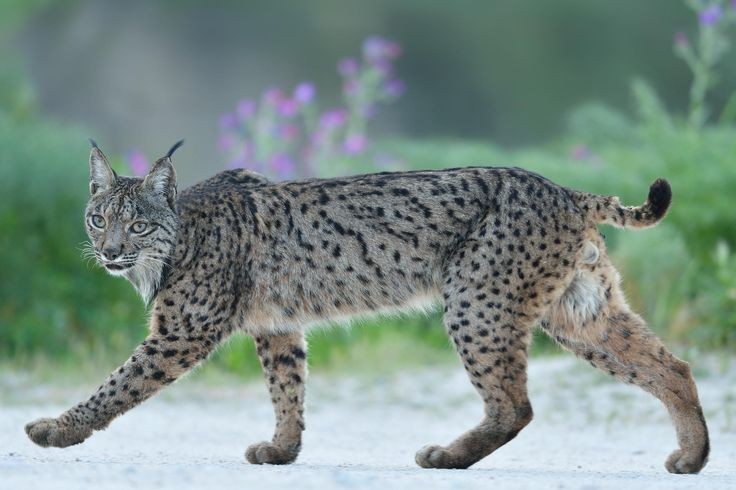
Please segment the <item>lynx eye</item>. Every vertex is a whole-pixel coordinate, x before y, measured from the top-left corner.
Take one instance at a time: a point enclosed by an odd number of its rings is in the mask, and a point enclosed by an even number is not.
[[[95,214],[91,216],[91,222],[94,227],[98,228],[102,228],[106,225],[106,221],[105,220],[102,216],[98,214]]]
[[[140,221],[133,223],[131,226],[131,231],[138,234],[143,233],[148,227],[148,226],[145,222]]]

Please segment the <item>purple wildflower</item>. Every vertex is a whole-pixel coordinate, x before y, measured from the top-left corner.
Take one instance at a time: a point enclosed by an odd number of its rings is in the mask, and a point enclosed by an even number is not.
[[[359,86],[358,82],[354,79],[350,79],[345,81],[343,85],[343,93],[347,95],[351,95],[356,93],[358,90]]]
[[[402,54],[402,47],[397,43],[378,36],[371,36],[364,41],[363,46],[363,53],[366,58],[370,60],[387,59],[396,59]]]
[[[233,148],[237,142],[236,136],[232,132],[228,132],[221,135],[218,140],[218,149],[222,152],[226,152]]]
[[[347,137],[343,145],[344,152],[349,155],[355,155],[363,153],[365,151],[367,144],[367,140],[364,134],[352,134]]]
[[[395,59],[402,55],[403,49],[398,43],[392,41],[388,41],[384,46],[384,53],[387,57],[391,59]]]
[[[683,32],[680,31],[675,34],[674,38],[674,42],[675,46],[681,48],[685,47],[689,45],[689,39],[687,35]]]
[[[322,114],[320,120],[320,124],[323,128],[328,129],[333,129],[339,127],[343,125],[347,122],[347,111],[344,109],[332,109]]]
[[[700,24],[706,27],[711,27],[719,22],[723,15],[723,11],[720,5],[716,4],[713,4],[701,11],[699,15],[699,20]]]
[[[400,96],[404,93],[405,89],[405,84],[402,80],[398,79],[392,79],[387,82],[385,86],[385,91],[388,96],[395,98]]]
[[[278,101],[278,110],[281,115],[287,117],[292,117],[296,115],[299,110],[299,106],[298,102],[292,99],[285,97]]]
[[[573,147],[570,153],[570,157],[574,160],[580,161],[588,159],[591,155],[589,148],[584,144],[580,144]]]
[[[378,36],[371,36],[366,39],[363,44],[363,52],[364,56],[370,60],[380,59],[385,56],[388,42],[385,39]]]
[[[286,153],[279,153],[272,156],[269,161],[270,168],[280,177],[286,179],[293,176],[296,167],[291,157]]]
[[[228,130],[236,128],[238,124],[237,116],[233,113],[226,113],[221,115],[219,119],[219,124],[221,129]]]
[[[227,162],[226,166],[228,170],[229,169],[245,168],[247,162],[246,161],[243,157],[239,156],[238,156]]]
[[[135,177],[140,177],[144,176],[148,173],[149,166],[148,162],[145,156],[142,152],[137,150],[133,150],[128,153],[126,158],[128,166]]]
[[[270,88],[264,92],[263,96],[263,100],[268,104],[273,106],[277,106],[280,101],[285,97],[281,89],[277,88]]]
[[[303,105],[309,104],[314,100],[316,93],[316,89],[313,83],[309,82],[303,82],[298,84],[294,90],[293,97],[296,101]]]
[[[251,118],[255,114],[256,110],[256,103],[252,100],[248,99],[244,99],[239,101],[236,108],[236,112],[238,117],[241,121],[245,121]]]
[[[339,61],[337,66],[339,74],[344,77],[352,77],[356,75],[358,71],[359,67],[358,62],[353,58],[344,58]]]
[[[374,69],[376,69],[379,73],[385,77],[390,77],[393,73],[393,65],[391,61],[386,59],[375,59],[377,60],[372,60],[371,65]]]
[[[243,168],[251,166],[251,161],[253,146],[249,141],[244,141],[237,149],[228,164],[228,168]]]
[[[292,141],[299,137],[300,131],[299,127],[295,124],[287,123],[289,124],[284,124],[279,127],[278,133],[281,138],[286,141]]]
[[[317,88],[311,81],[301,81],[289,94],[274,86],[267,89],[256,100],[242,99],[231,114],[224,114],[220,119],[221,128],[217,146],[229,161],[227,165],[231,168],[250,168],[281,179],[302,175],[315,175],[319,166],[341,155],[364,155],[370,145],[364,128],[381,103],[389,103],[406,91],[405,83],[393,75],[395,61],[403,52],[398,43],[374,35],[364,41],[361,57],[344,58],[337,63],[337,70],[342,78],[344,107],[337,107],[318,114],[317,125],[312,121],[316,108],[307,107],[316,103]],[[384,158],[377,165],[390,165],[390,159]]]

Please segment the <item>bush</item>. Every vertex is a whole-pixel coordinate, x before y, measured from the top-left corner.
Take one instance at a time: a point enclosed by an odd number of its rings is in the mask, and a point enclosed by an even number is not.
[[[128,282],[111,277],[82,258],[80,245],[86,238],[83,222],[83,211],[88,195],[87,183],[89,147],[81,130],[39,121],[20,122],[0,116],[0,232],[0,272],[0,356],[22,367],[47,364],[43,360],[50,359],[56,371],[61,365],[75,370],[100,366],[110,369],[124,360],[132,349],[146,334],[147,312]],[[310,365],[324,367],[337,366],[358,360],[362,367],[372,363],[380,356],[392,355],[394,360],[429,359],[453,355],[436,315],[432,319],[411,317],[368,322],[354,329],[326,328],[316,331],[310,338]],[[237,337],[215,354],[215,364],[236,373],[253,374],[260,371],[252,341]],[[394,345],[389,353],[377,354],[375,350]],[[372,328],[376,323],[391,324],[384,328]],[[417,338],[420,345],[406,353]]]
[[[88,172],[86,139],[80,131],[48,123],[30,122],[20,123],[0,116],[0,245],[0,269],[2,276],[0,288],[0,354],[22,361],[40,352],[50,356],[62,356],[72,352],[88,357],[104,357],[108,352],[128,349],[132,343],[131,339],[142,334],[145,313],[128,284],[107,279],[101,271],[84,266],[79,246],[86,238],[83,223],[83,211],[88,194],[87,187]]]
[[[562,185],[591,192],[620,195],[626,204],[642,203],[651,181],[660,176],[670,179],[674,192],[673,208],[664,222],[650,231],[604,229],[612,258],[625,277],[624,286],[633,306],[666,338],[701,347],[733,347],[736,343],[736,254],[736,215],[733,211],[733,190],[736,186],[736,167],[731,160],[736,148],[736,128],[716,127],[697,130],[676,123],[640,124],[600,107],[588,108],[572,116],[569,137],[545,146],[509,152],[486,143],[461,141],[390,141],[380,146],[413,168],[438,168],[467,165],[515,165],[540,173]],[[126,281],[107,277],[99,268],[85,265],[78,245],[86,239],[81,215],[87,198],[87,148],[84,135],[77,129],[36,121],[21,123],[0,117],[0,241],[3,252],[0,256],[0,354],[26,366],[42,357],[82,364],[103,364],[109,368],[121,361],[146,334],[146,311]],[[453,357],[437,313],[426,318],[404,317],[366,321],[353,329],[318,330],[310,337],[311,365],[317,367],[387,364]],[[259,366],[250,341],[240,339],[228,345],[217,353],[215,364],[237,373],[256,373]],[[604,135],[613,128],[619,136],[608,139]],[[366,158],[365,169],[373,164]]]

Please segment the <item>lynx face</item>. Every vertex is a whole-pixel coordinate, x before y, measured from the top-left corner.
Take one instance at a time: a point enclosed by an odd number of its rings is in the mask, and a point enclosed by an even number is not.
[[[123,276],[132,282],[146,302],[150,300],[161,279],[162,272],[176,239],[179,221],[175,203],[176,193],[175,173],[169,157],[159,159],[145,178],[119,177],[110,167],[105,156],[94,147],[90,159],[90,197],[85,214],[85,224],[96,261],[112,275]]]

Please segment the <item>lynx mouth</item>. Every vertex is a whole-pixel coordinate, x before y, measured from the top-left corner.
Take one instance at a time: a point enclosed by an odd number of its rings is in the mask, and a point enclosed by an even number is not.
[[[133,264],[123,264],[108,263],[104,264],[104,266],[107,270],[112,271],[118,272],[121,271],[131,268]]]

